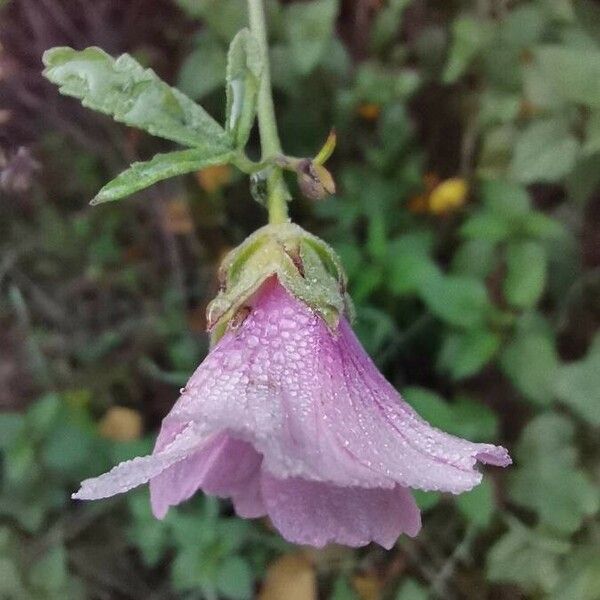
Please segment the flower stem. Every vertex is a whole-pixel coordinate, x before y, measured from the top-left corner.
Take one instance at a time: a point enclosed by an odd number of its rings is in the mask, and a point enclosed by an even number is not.
[[[248,6],[250,29],[258,42],[263,56],[263,69],[258,98],[257,111],[262,154],[261,162],[268,161],[283,153],[278,133],[271,88],[270,70],[265,12],[263,0],[248,0]],[[267,203],[269,222],[273,224],[288,222],[287,202],[289,195],[283,177],[281,168],[274,165],[267,181],[268,196]]]

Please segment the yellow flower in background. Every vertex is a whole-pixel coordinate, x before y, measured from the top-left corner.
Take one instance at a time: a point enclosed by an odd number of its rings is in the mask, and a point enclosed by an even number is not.
[[[99,432],[102,437],[116,441],[132,441],[140,438],[142,433],[142,419],[141,414],[137,411],[126,407],[112,406],[105,414],[99,423]]]
[[[436,186],[431,192],[429,196],[429,212],[436,215],[440,215],[452,212],[464,205],[468,196],[469,189],[466,181],[461,178],[452,178],[443,181]]]
[[[196,178],[201,188],[208,193],[211,194],[228,184],[231,180],[232,174],[232,170],[230,166],[226,164],[222,164],[220,165],[213,165],[197,171]]]
[[[379,116],[381,111],[381,107],[375,103],[362,103],[357,109],[359,116],[365,120],[370,121],[375,121]]]

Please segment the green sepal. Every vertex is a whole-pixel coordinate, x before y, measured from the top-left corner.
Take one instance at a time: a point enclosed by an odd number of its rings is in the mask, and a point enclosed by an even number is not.
[[[336,331],[341,315],[352,319],[353,311],[352,304],[346,290],[346,276],[339,258],[325,242],[292,223],[265,226],[258,230],[225,257],[219,272],[221,287],[219,294],[209,305],[207,311],[207,324],[215,343],[236,320],[236,316],[250,303],[252,297],[267,279],[275,275],[288,292],[314,310],[325,322],[332,331]]]

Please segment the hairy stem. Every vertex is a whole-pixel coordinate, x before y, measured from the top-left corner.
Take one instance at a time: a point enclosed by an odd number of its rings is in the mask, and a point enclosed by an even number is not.
[[[261,163],[274,158],[282,153],[277,127],[271,88],[270,70],[266,22],[263,0],[248,0],[248,7],[250,27],[251,31],[259,43],[263,57],[264,64],[259,92],[257,111],[262,153]],[[281,168],[274,165],[268,179],[268,194],[267,205],[270,223],[283,223],[288,220],[287,199],[289,194],[284,182]]]

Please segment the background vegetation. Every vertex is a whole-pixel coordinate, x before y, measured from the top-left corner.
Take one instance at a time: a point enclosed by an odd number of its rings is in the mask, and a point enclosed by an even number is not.
[[[220,256],[266,220],[263,209],[251,200],[246,178],[228,168],[213,168],[158,185],[130,200],[93,208],[87,204],[101,186],[134,159],[147,158],[167,145],[62,98],[40,75],[42,52],[53,45],[100,46],[112,54],[127,51],[222,117],[226,45],[246,20],[242,0],[3,0],[0,16],[0,459],[0,598],[14,599],[242,599],[421,600],[426,598],[596,600],[600,597],[600,334],[600,7],[590,0],[317,0],[269,3],[276,106],[286,152],[309,157],[320,147],[332,125],[338,130],[338,149],[329,164],[340,188],[337,197],[316,203],[297,198],[290,208],[297,222],[333,243],[344,259],[358,311],[357,332],[380,367],[424,417],[442,428],[476,441],[496,441],[509,447],[516,464],[503,472],[491,468],[480,488],[457,498],[419,493],[425,526],[417,540],[401,539],[395,548],[302,550],[282,542],[265,521],[240,521],[226,503],[200,496],[156,522],[150,515],[146,489],[97,504],[77,504],[68,499],[81,479],[98,473],[116,461],[150,449],[156,429],[207,346],[203,309],[216,290],[215,272]]]

